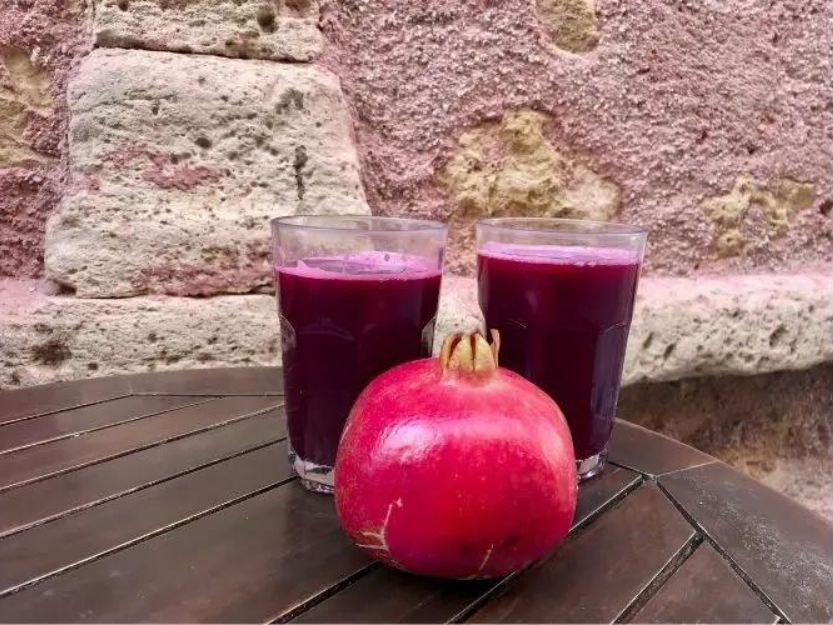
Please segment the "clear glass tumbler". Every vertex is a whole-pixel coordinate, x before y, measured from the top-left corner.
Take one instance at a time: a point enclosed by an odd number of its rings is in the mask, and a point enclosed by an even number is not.
[[[586,479],[603,471],[614,420],[628,335],[647,233],[643,227],[581,220],[538,218],[500,218],[483,220],[477,223],[479,300],[488,329],[498,329],[501,335],[500,364],[524,376],[547,392],[561,407],[572,433],[580,479]]]
[[[280,315],[290,463],[306,488],[317,492],[332,493],[335,455],[346,418],[358,395],[375,376],[400,363],[431,355],[447,229],[443,223],[413,219],[355,216],[294,216],[272,220],[274,281]]]

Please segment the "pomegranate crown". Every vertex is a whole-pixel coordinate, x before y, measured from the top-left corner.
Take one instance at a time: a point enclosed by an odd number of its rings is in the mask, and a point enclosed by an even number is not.
[[[498,358],[500,346],[500,336],[498,330],[492,329],[490,333],[492,340],[491,346],[480,332],[470,333],[456,333],[448,335],[444,340],[439,358],[440,363],[444,370],[483,374],[495,371],[498,366]]]

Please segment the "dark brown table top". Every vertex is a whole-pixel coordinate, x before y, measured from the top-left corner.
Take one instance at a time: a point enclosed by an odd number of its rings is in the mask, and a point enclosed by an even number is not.
[[[409,576],[371,561],[341,534],[330,497],[307,493],[295,482],[288,468],[279,369],[247,368],[130,376],[44,386],[0,394],[0,620],[7,622],[51,621],[394,622],[474,621],[479,622],[813,622],[833,620],[833,529],[822,518],[707,455],[636,426],[617,422],[609,470],[582,486],[574,529],[560,548],[525,571],[497,581],[451,582]]]

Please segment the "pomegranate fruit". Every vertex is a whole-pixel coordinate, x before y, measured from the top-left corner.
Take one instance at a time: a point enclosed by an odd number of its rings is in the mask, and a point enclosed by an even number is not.
[[[491,347],[480,334],[448,337],[439,358],[413,361],[394,368],[374,379],[359,397],[348,418],[338,450],[335,468],[335,501],[340,522],[352,541],[373,557],[395,567],[418,574],[454,578],[485,578],[501,576],[522,568],[555,547],[568,532],[576,508],[577,480],[574,452],[568,426],[558,406],[547,394],[520,376],[497,366],[499,343],[496,333]]]

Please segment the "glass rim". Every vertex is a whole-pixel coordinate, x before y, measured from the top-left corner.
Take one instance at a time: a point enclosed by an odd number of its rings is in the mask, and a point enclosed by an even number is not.
[[[378,233],[392,234],[397,233],[436,232],[447,230],[448,226],[441,221],[405,217],[365,215],[357,214],[330,215],[299,214],[271,219],[272,228],[284,227],[322,231],[345,232]],[[404,227],[399,228],[379,227],[373,224],[398,224]],[[364,222],[368,227],[358,228],[350,225],[360,221]]]
[[[644,226],[594,220],[588,220],[571,218],[541,217],[498,217],[477,220],[477,226],[481,227],[539,234],[554,234],[560,236],[573,236],[580,237],[590,235],[604,237],[646,235],[650,229]]]

